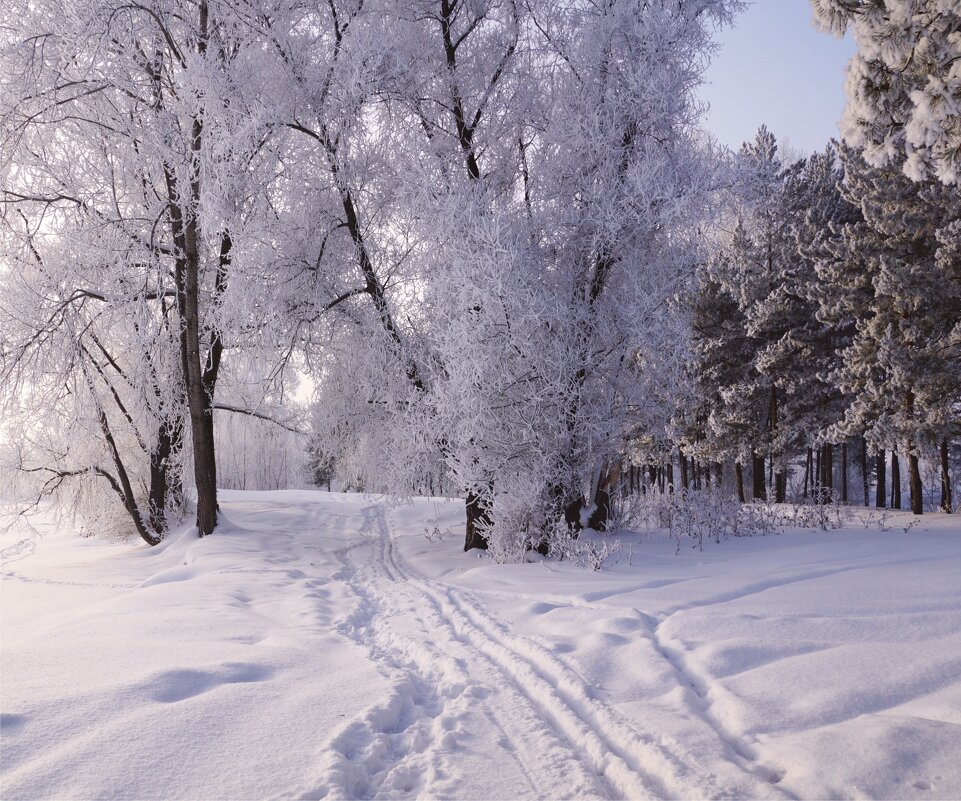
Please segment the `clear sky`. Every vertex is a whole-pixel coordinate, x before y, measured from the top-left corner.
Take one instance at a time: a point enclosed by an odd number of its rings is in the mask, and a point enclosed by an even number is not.
[[[718,37],[721,48],[706,76],[709,84],[702,88],[702,97],[712,105],[705,122],[720,142],[734,148],[753,136],[759,126],[764,122],[780,140],[785,139],[803,153],[821,149],[831,137],[838,137],[837,123],[843,110],[844,68],[856,48],[849,35],[843,41],[813,28],[809,0],[756,0],[737,19],[734,28],[721,31]]]

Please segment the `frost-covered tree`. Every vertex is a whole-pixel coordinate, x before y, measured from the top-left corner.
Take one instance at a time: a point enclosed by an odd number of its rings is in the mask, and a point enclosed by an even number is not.
[[[822,152],[808,156],[796,183],[798,215],[793,232],[799,258],[790,283],[791,290],[804,304],[804,312],[785,339],[789,346],[786,353],[794,360],[794,370],[787,365],[785,385],[792,421],[786,424],[794,433],[798,445],[826,441],[830,454],[830,427],[840,419],[846,399],[837,385],[836,374],[841,364],[840,353],[850,343],[859,311],[856,307],[865,278],[856,273],[835,246],[842,237],[843,226],[860,220],[860,211],[845,199],[840,189],[843,173],[833,142]],[[847,441],[841,438],[841,501],[848,502],[847,473]],[[813,482],[834,485],[831,477],[822,475]],[[862,471],[866,471],[866,459],[862,458]]]
[[[8,233],[19,241],[19,258],[41,272],[51,249],[67,254],[93,244],[81,259],[61,259],[65,284],[44,302],[62,304],[63,323],[82,306],[115,312],[129,329],[117,334],[137,368],[88,347],[91,357],[79,363],[96,386],[99,366],[115,385],[124,373],[149,374],[161,361],[168,370],[151,379],[188,412],[186,422],[160,422],[188,443],[197,500],[197,526],[206,535],[216,526],[216,470],[212,411],[215,388],[225,348],[262,331],[250,282],[233,286],[237,273],[263,277],[249,263],[271,246],[266,225],[251,226],[252,219],[272,220],[266,188],[274,178],[268,108],[272,56],[253,20],[266,11],[243,3],[159,1],[136,3],[71,1],[19,3],[3,36],[4,207]],[[173,334],[177,356],[161,358],[150,338],[156,330]],[[163,401],[164,414],[174,414],[175,402]],[[115,400],[119,393],[102,386],[99,392]],[[134,416],[116,403],[121,421]],[[106,428],[101,439],[113,450]],[[132,493],[121,487],[126,505]]]
[[[745,460],[750,457],[751,445],[757,437],[757,412],[752,407],[753,396],[742,392],[745,383],[753,378],[753,362],[756,350],[755,344],[747,332],[747,322],[738,299],[730,289],[733,272],[726,256],[719,254],[716,259],[708,262],[699,271],[697,285],[692,295],[691,326],[692,371],[696,388],[694,417],[703,420],[703,449],[716,461],[731,460],[734,464],[737,497],[742,503],[745,499],[743,470]]]
[[[0,325],[3,331],[0,380],[6,432],[4,468],[13,471],[21,500],[30,503],[50,495],[86,518],[86,522],[107,531],[118,530],[116,506],[122,508],[127,521],[146,542],[154,545],[163,535],[169,518],[176,520],[182,504],[184,405],[172,310],[174,293],[158,286],[148,261],[138,269],[127,260],[137,248],[132,242],[110,236],[99,225],[96,235],[81,236],[73,225],[87,226],[86,214],[73,205],[49,210],[31,222],[30,204],[18,203],[16,212],[5,215],[0,240],[5,264],[0,299]],[[87,153],[87,175],[96,155]]]
[[[961,183],[961,9],[955,0],[811,0],[816,23],[839,36],[851,27],[859,49],[849,64],[846,89],[847,103],[842,125],[843,138],[849,145],[863,149],[865,161],[876,167],[894,166],[916,181],[931,179],[954,185]]]
[[[755,497],[766,497],[764,457],[770,460],[773,473],[775,498],[783,501],[786,487],[785,455],[793,445],[791,426],[783,421],[785,400],[792,380],[791,362],[795,345],[791,337],[813,314],[809,303],[797,290],[799,259],[793,233],[799,215],[800,201],[798,189],[801,163],[783,164],[775,137],[763,125],[753,141],[743,145],[736,164],[738,183],[738,224],[731,239],[729,264],[733,271],[728,277],[727,286],[736,295],[745,320],[745,330],[753,341],[753,370],[747,370],[730,394],[742,417],[751,417],[756,434],[750,444]],[[741,427],[749,422],[742,418]]]
[[[696,258],[694,226],[707,201],[707,172],[695,142],[697,112],[693,94],[707,50],[712,19],[724,18],[732,6],[621,2],[598,8],[552,4],[533,19],[540,42],[535,85],[544,96],[544,128],[527,147],[519,145],[523,182],[515,193],[484,213],[471,206],[461,219],[471,233],[451,249],[450,269],[429,296],[444,321],[442,343],[445,376],[439,387],[439,410],[469,429],[457,436],[463,450],[451,467],[484,493],[484,475],[497,476],[491,491],[490,539],[504,554],[521,552],[525,542],[539,544],[565,515],[571,524],[603,523],[606,495],[623,458],[627,427],[656,417],[649,391],[663,381],[663,368],[677,344],[677,331],[668,324],[671,297],[691,274]]]

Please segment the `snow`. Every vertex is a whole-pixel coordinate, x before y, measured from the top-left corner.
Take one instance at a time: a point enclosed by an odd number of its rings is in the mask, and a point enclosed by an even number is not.
[[[184,529],[155,548],[85,539],[48,521],[38,532],[2,535],[0,796],[12,799],[306,798],[645,798],[730,797],[961,798],[961,520],[934,514],[905,533],[906,513],[882,533],[857,524],[831,532],[798,531],[680,549],[660,533],[625,536],[620,562],[598,573],[551,561],[499,566],[483,555],[461,552],[461,504],[436,498],[399,503],[382,497],[306,492],[223,492],[221,529],[203,541]]]

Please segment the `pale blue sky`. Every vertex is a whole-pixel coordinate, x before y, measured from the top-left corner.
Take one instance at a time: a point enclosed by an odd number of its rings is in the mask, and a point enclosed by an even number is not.
[[[721,31],[718,38],[721,46],[706,77],[709,82],[702,90],[702,97],[712,105],[705,123],[721,143],[737,149],[743,141],[751,138],[762,123],[766,123],[779,139],[786,139],[803,153],[821,149],[831,137],[838,137],[837,123],[843,110],[844,68],[856,48],[850,37],[840,40],[813,28],[809,0],[757,0],[736,19],[736,28]]]

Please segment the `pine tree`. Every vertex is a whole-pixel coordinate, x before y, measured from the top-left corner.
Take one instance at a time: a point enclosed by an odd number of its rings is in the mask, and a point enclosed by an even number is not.
[[[794,267],[785,278],[789,291],[802,300],[796,304],[798,314],[788,334],[781,342],[784,390],[787,397],[784,427],[795,435],[795,445],[822,440],[830,428],[843,414],[845,399],[837,385],[835,375],[840,365],[840,353],[850,342],[854,334],[855,302],[859,296],[850,282],[852,275],[844,258],[837,258],[836,249],[844,225],[860,220],[859,210],[844,198],[839,187],[843,172],[833,143],[807,159],[793,189],[799,195],[794,204],[798,211],[793,230],[798,257]],[[847,501],[846,443],[842,441],[842,501]]]
[[[769,458],[773,469],[775,499],[785,501],[787,455],[798,445],[793,410],[785,402],[794,388],[796,371],[793,363],[800,345],[794,336],[813,315],[813,303],[799,291],[799,259],[793,231],[802,208],[801,175],[803,163],[783,165],[775,138],[763,125],[754,140],[742,147],[738,164],[741,186],[741,220],[734,234],[731,249],[741,310],[745,316],[747,333],[754,341],[754,374],[742,383],[739,391],[753,400],[759,434],[752,461],[756,497],[767,497],[763,484],[764,458]]]
[[[838,429],[848,435],[863,432],[877,445],[901,450],[907,456],[912,512],[922,513],[919,459],[922,448],[932,446],[957,432],[961,377],[961,342],[957,336],[961,310],[961,266],[944,241],[953,242],[961,208],[955,189],[933,182],[916,184],[894,169],[870,167],[856,150],[845,146],[840,149],[845,169],[844,197],[859,206],[864,220],[844,227],[843,249],[848,271],[859,274],[850,280],[857,291],[856,333],[842,355],[843,364],[838,372],[839,387],[852,398]]]
[[[734,460],[738,499],[744,502],[743,463],[746,454],[745,444],[757,436],[757,411],[752,400],[759,404],[764,400],[743,394],[742,390],[753,377],[753,364],[754,345],[746,330],[746,320],[737,299],[725,285],[729,280],[731,268],[725,256],[721,255],[700,269],[696,289],[691,299],[692,352],[693,360],[691,371],[694,377],[695,392],[694,409],[689,413],[703,439],[702,450],[714,461]],[[681,478],[686,487],[687,476],[686,456],[681,452]]]
[[[866,162],[874,166],[899,168],[916,182],[935,178],[946,184],[961,184],[961,70],[957,69],[961,53],[961,6],[954,0],[812,0],[815,20],[828,30],[840,36],[851,26],[859,49],[849,65],[846,90],[847,102],[842,128],[846,143],[863,149]]]

